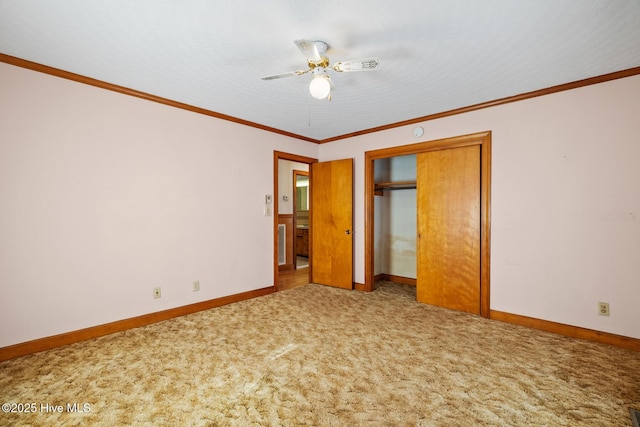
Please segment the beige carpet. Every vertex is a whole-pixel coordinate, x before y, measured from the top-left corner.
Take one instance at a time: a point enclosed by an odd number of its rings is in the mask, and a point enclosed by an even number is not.
[[[340,290],[318,285],[309,285],[61,348],[0,363],[0,401],[35,405],[36,413],[0,413],[0,425],[67,426],[79,425],[252,426],[399,426],[631,426],[629,407],[640,408],[640,353],[568,338],[417,303],[412,287],[385,283],[373,293]],[[68,412],[67,403],[90,412]],[[58,405],[63,406],[63,413],[51,412]]]

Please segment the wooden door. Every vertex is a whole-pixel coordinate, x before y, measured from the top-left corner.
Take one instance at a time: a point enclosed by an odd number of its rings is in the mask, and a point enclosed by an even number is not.
[[[312,282],[348,289],[353,289],[353,244],[352,239],[353,209],[353,159],[348,159],[316,163],[311,165],[311,180],[312,184],[311,199],[311,268]]]
[[[481,306],[480,297],[480,283],[481,278],[480,261],[480,145],[462,147],[419,153],[417,157],[418,254],[417,267],[417,301],[458,310],[479,314]]]

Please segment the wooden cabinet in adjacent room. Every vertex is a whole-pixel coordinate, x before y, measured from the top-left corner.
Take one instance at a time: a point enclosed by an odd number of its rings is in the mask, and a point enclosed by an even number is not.
[[[300,227],[296,229],[296,254],[300,256],[309,257],[309,228],[300,228]]]

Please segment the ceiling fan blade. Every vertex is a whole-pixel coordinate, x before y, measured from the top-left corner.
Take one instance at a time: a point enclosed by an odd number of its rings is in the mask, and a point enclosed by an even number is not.
[[[312,61],[319,61],[322,59],[319,52],[315,42],[308,40],[300,39],[302,40],[295,40],[294,42],[305,56]]]
[[[368,71],[372,71],[377,70],[380,66],[380,60],[377,58],[367,58],[369,59],[357,60],[345,61],[334,64],[333,69],[339,72]]]
[[[330,76],[327,76],[327,78],[330,84],[331,91],[332,91],[336,88],[335,87],[332,80]]]
[[[267,76],[260,78],[263,80],[271,80],[283,78],[292,76],[297,75],[301,75],[306,73],[310,71],[311,70],[296,70],[296,71],[279,74],[275,75]]]

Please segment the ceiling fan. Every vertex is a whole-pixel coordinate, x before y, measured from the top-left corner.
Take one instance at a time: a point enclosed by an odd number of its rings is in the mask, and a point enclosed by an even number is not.
[[[328,57],[324,56],[328,48],[327,42],[322,41],[312,41],[302,39],[293,41],[307,58],[308,69],[304,70],[299,70],[286,73],[263,77],[262,80],[272,80],[297,75],[301,75],[311,72],[313,75],[309,88],[311,94],[314,98],[319,99],[327,98],[331,101],[331,93],[334,88],[333,82],[327,71],[332,70],[338,72],[371,71],[377,70],[380,66],[380,59],[374,58],[337,62],[331,67],[329,66],[330,62]]]

